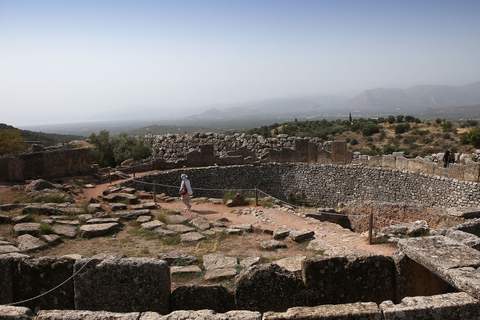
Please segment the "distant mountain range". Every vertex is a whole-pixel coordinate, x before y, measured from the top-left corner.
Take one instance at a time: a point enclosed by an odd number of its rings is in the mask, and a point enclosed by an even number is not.
[[[480,81],[459,87],[440,85],[428,85],[416,86],[405,89],[380,89],[367,90],[351,99],[339,96],[317,96],[289,99],[264,100],[247,103],[240,106],[236,105],[220,109],[212,108],[202,113],[184,118],[183,120],[192,122],[205,121],[215,122],[219,121],[255,119],[276,119],[280,121],[292,121],[294,117],[303,120],[311,118],[344,118],[351,113],[355,116],[373,117],[387,115],[405,114],[420,115],[425,114],[431,116],[439,109],[451,107],[468,106],[463,109],[462,116],[467,118],[470,111],[475,115],[480,101]],[[456,114],[455,110],[442,110],[443,114]]]
[[[416,86],[405,89],[379,89],[367,90],[355,97],[342,103],[340,108],[344,110],[351,110],[351,112],[373,113],[382,112],[388,112],[415,113],[423,109],[436,109],[448,107],[473,105],[480,104],[480,81],[478,82],[458,87],[439,85],[428,85]]]
[[[54,125],[31,126],[24,129],[48,132],[88,136],[93,132],[97,133],[103,130],[107,130],[113,135],[122,132],[136,132],[133,130],[154,126],[191,127],[199,127],[216,132],[231,129],[251,128],[278,123],[290,122],[295,120],[348,119],[350,113],[355,117],[375,117],[393,115],[410,115],[424,119],[446,118],[450,120],[457,120],[462,118],[473,119],[480,119],[480,81],[463,86],[427,85],[414,86],[406,89],[387,89],[381,88],[365,91],[353,98],[349,99],[345,97],[332,95],[298,97],[260,100],[234,104],[216,105],[201,113],[182,118],[168,119],[158,119],[152,118],[137,120],[109,121],[91,122]],[[176,133],[190,130],[184,128],[176,129]]]

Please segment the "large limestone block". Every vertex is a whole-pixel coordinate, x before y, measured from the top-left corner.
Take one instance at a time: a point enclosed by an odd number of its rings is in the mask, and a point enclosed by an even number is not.
[[[136,219],[141,216],[146,215],[151,215],[151,211],[148,209],[142,209],[140,210],[131,210],[119,211],[115,212],[115,217],[117,217],[121,219],[124,219],[129,220]]]
[[[116,312],[129,312],[152,311],[164,314],[169,312],[170,278],[170,272],[167,262],[158,259],[136,258],[128,258],[124,259],[83,259],[75,262],[75,272],[82,270],[74,277],[75,289],[75,310],[102,310]]]
[[[19,259],[14,261],[13,276],[13,283],[14,297],[15,301],[19,301],[35,297],[60,285],[73,275],[73,267],[75,260],[66,258],[41,257],[43,258],[35,258]],[[74,298],[73,281],[68,281],[50,293],[39,298],[22,304],[32,310],[59,309],[74,309]]]
[[[26,307],[12,306],[0,305],[0,319],[5,320],[27,320],[34,319],[34,315],[32,311],[28,308]]]
[[[140,320],[185,320],[189,319],[202,320],[261,320],[263,315],[259,312],[256,312],[244,310],[235,310],[229,311],[225,313],[217,313],[212,310],[205,309],[203,310],[178,310],[174,311],[167,315],[162,316],[157,313],[153,312],[146,312],[141,314]]]
[[[398,244],[401,251],[406,254],[409,258],[420,264],[456,288],[466,292],[476,298],[480,298],[480,271],[477,270],[480,266],[480,252],[449,238],[442,236],[434,236],[430,237],[404,239],[400,240]]]
[[[188,286],[183,286],[179,287],[173,291],[170,297],[170,311],[179,310],[195,310],[210,309],[216,312],[226,312],[235,309],[234,297],[234,293],[221,285],[213,285],[209,286],[205,285],[192,285]]]
[[[401,303],[395,305],[390,301],[383,302],[380,307],[384,315],[384,320],[402,320],[406,319],[417,320],[455,320],[476,319],[480,319],[480,305],[478,301],[467,294],[463,292],[452,293],[430,296],[425,296],[407,297],[402,299]]]
[[[140,313],[136,312],[128,313],[118,313],[102,311],[73,310],[41,310],[37,315],[36,320],[82,320],[86,319],[91,320],[102,320],[106,319],[111,320],[136,320],[140,318]]]
[[[314,306],[324,304],[337,304],[359,302],[375,302],[379,303],[385,300],[393,300],[394,296],[394,263],[392,258],[380,255],[350,255],[346,256],[329,257],[319,256],[306,259],[303,264],[302,277],[308,291],[307,302],[307,306]]]
[[[293,273],[286,270],[275,264],[265,264],[251,267],[242,271],[236,278],[235,303],[237,309],[249,310],[262,312],[269,311],[286,311],[288,308],[296,306],[305,306],[305,287],[301,279]]]
[[[281,313],[275,312],[268,312],[264,313],[263,320],[311,320],[309,319],[324,320],[344,319],[353,320],[382,320],[382,314],[377,304],[372,302],[360,302],[356,303],[335,305],[323,305],[312,307],[297,307],[291,308],[286,311]]]

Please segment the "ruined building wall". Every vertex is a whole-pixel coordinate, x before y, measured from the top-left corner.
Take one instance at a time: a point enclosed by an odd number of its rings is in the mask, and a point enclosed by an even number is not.
[[[91,172],[91,148],[81,148],[79,149],[66,149],[18,154],[0,157],[0,180],[24,180],[37,177],[48,178],[65,175],[84,174]]]

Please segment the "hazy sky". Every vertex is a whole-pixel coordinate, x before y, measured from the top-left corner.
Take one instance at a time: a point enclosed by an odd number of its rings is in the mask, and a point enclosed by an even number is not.
[[[0,122],[16,126],[45,123],[76,122],[103,117],[117,119],[133,111],[136,118],[158,118],[197,112],[199,107],[300,94],[339,94],[351,97],[366,89],[395,87],[404,88],[419,84],[463,85],[480,80],[480,1],[453,1],[392,0],[370,1],[236,0],[108,1],[104,0],[52,1],[0,0]]]

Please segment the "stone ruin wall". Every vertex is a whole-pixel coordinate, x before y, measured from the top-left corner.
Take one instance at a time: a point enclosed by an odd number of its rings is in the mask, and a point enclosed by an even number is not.
[[[80,174],[88,174],[92,172],[91,165],[91,148],[79,148],[77,149],[64,149],[27,153],[23,153],[0,157],[0,181],[20,181],[35,178],[35,177],[50,178],[60,176]]]
[[[274,264],[260,265],[247,268],[238,275],[234,291],[218,285],[182,286],[170,293],[171,280],[168,264],[163,260],[148,258],[93,258],[85,259],[45,257],[41,258],[21,257],[0,258],[1,283],[0,304],[6,304],[34,297],[66,281],[65,285],[37,299],[20,304],[28,308],[23,317],[5,317],[9,319],[34,319],[32,311],[38,314],[36,319],[67,319],[72,320],[85,318],[132,319],[178,319],[195,318],[201,314],[190,311],[173,316],[177,310],[198,310],[194,305],[220,313],[207,319],[305,319],[334,319],[364,319],[387,320],[404,318],[405,314],[420,315],[419,319],[467,319],[480,312],[480,305],[476,299],[455,289],[408,258],[398,250],[393,258],[378,255],[324,256],[308,257],[302,264],[301,273],[290,272]],[[9,309],[0,305],[0,316]],[[170,314],[168,318],[160,316]],[[433,309],[435,314],[429,315]]]
[[[239,134],[231,135],[212,133],[196,133],[190,136],[172,135],[145,135],[146,140],[152,144],[153,159],[161,159],[167,163],[180,163],[189,167],[195,166],[248,164],[270,162],[295,162],[349,164],[353,158],[353,154],[347,150],[347,144],[343,141],[335,141],[325,142],[318,138],[308,138],[290,137],[286,135],[279,135],[274,138],[264,138],[258,134],[251,135]]]
[[[259,135],[249,135],[241,134],[229,135],[213,133],[196,133],[190,136],[172,135],[147,135],[146,139],[152,143],[153,157],[156,162],[156,169],[169,169],[185,167],[210,166],[216,164],[220,166],[264,163],[269,162],[303,162],[311,164],[339,164],[343,165],[356,164],[374,167],[381,167],[413,171],[467,181],[476,182],[480,181],[480,163],[470,161],[464,164],[451,164],[447,169],[430,159],[417,158],[413,159],[405,158],[401,153],[381,156],[354,155],[347,148],[346,141],[324,141],[318,138],[310,138],[290,137],[286,135],[279,135],[275,138],[264,138]],[[200,151],[201,146],[205,147],[205,150]]]
[[[410,171],[404,171],[380,167],[368,167],[360,165],[311,165],[300,163],[291,164],[267,163],[260,165],[250,165],[218,167],[194,168],[157,173],[138,178],[137,182],[130,180],[122,184],[126,186],[153,191],[153,182],[155,182],[157,194],[164,193],[171,196],[178,196],[178,187],[181,181],[180,174],[186,172],[192,184],[195,197],[205,197],[222,198],[224,190],[245,189],[252,190],[256,187],[266,193],[287,202],[291,198],[306,201],[309,205],[335,207],[340,203],[346,203],[352,201],[403,202],[422,206],[439,208],[466,207],[477,207],[480,200],[480,184]]]

